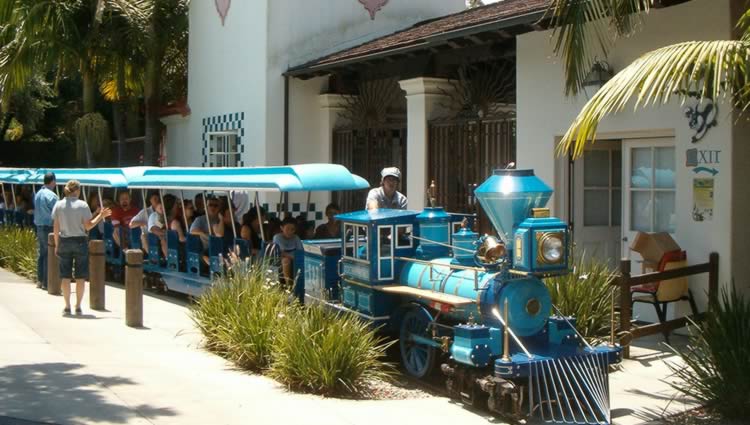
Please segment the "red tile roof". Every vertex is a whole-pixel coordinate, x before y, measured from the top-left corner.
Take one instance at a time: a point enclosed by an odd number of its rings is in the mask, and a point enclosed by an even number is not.
[[[451,34],[462,30],[469,31],[474,28],[481,32],[482,27],[515,18],[527,17],[531,23],[536,21],[549,5],[550,0],[503,0],[483,7],[469,9],[461,12],[435,19],[424,21],[404,30],[378,38],[360,45],[320,58],[289,70],[288,74],[298,74],[294,71],[310,71],[314,68],[321,68],[344,61],[349,61],[379,53],[393,52],[411,47],[418,47],[434,38],[451,39]]]

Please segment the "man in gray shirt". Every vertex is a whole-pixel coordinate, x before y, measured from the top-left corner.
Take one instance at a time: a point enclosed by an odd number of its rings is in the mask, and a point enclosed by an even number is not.
[[[56,185],[56,178],[54,173],[49,172],[44,175],[44,184],[34,197],[34,223],[37,229],[38,249],[37,276],[39,282],[37,286],[45,290],[47,289],[48,236],[53,230],[52,210],[59,199],[54,190]]]
[[[381,186],[373,189],[368,193],[366,204],[366,210],[382,208],[397,209],[406,209],[408,201],[406,196],[397,191],[401,178],[401,173],[399,169],[395,167],[386,167],[381,172]]]
[[[76,180],[69,180],[64,188],[65,198],[57,202],[52,211],[52,217],[54,222],[55,253],[59,258],[59,267],[65,306],[62,314],[67,315],[71,314],[70,301],[71,288],[70,284],[72,279],[76,281],[76,314],[82,314],[81,305],[85,288],[85,281],[88,277],[88,231],[111,214],[111,210],[107,208],[101,209],[97,216],[92,218],[92,214],[87,203],[79,199],[80,193],[80,183]]]

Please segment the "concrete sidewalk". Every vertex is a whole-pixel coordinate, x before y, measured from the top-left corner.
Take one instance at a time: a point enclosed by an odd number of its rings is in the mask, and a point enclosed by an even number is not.
[[[459,423],[463,425],[498,423],[492,416],[470,411],[442,397],[430,396],[399,400],[343,400],[291,393],[270,379],[236,370],[226,361],[200,349],[200,335],[191,322],[185,304],[169,297],[144,296],[144,329],[132,329],[124,325],[124,289],[108,285],[106,295],[107,312],[96,312],[87,309],[88,292],[84,300],[84,316],[62,318],[62,297],[49,296],[26,280],[0,269],[0,424],[38,422],[61,424],[278,424],[295,423],[332,425],[397,423],[412,418],[428,423]],[[612,408],[615,423],[625,425],[648,421],[661,414],[665,407],[674,412],[684,410],[685,401],[671,401],[675,392],[659,379],[669,374],[659,351],[633,348],[635,360],[626,362],[622,371],[611,374]]]

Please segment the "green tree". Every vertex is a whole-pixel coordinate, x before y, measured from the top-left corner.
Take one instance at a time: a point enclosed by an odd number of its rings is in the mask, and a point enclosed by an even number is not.
[[[84,115],[94,113],[97,87],[97,67],[107,46],[102,43],[102,19],[106,12],[110,11],[135,20],[143,17],[141,0],[0,0],[0,39],[3,43],[0,53],[0,79],[3,99],[23,87],[35,73],[56,69],[62,75],[73,71],[79,73],[82,81],[82,108]],[[86,157],[91,158],[88,152]]]
[[[597,126],[605,116],[622,110],[633,98],[637,107],[668,103],[675,96],[684,99],[691,93],[714,99],[725,96],[742,112],[750,105],[750,85],[747,66],[750,53],[750,10],[746,9],[736,26],[741,35],[736,40],[690,41],[667,46],[644,54],[614,76],[587,102],[566,133],[558,146],[559,152],[572,150],[574,157],[581,155],[586,144],[595,141]],[[561,57],[565,73],[566,95],[577,95],[584,79],[599,55],[605,57],[617,39],[631,34],[642,25],[643,18],[653,7],[683,1],[643,0],[552,0],[547,14],[552,25],[555,42],[555,53]]]
[[[2,101],[2,117],[0,120],[0,141],[5,140],[6,133],[10,127],[13,120],[16,119],[23,128],[23,133],[27,134],[33,134],[44,117],[45,111],[54,105],[48,100],[56,95],[46,80],[37,74],[29,80],[25,86],[8,96],[6,100]]]
[[[145,59],[144,84],[145,121],[144,164],[154,164],[156,160],[156,154],[161,132],[161,124],[159,120],[159,109],[162,104],[165,87],[165,76],[172,76],[186,83],[188,24],[188,10],[189,0],[150,0],[149,13],[145,30],[146,41],[144,45]],[[166,86],[172,88],[174,94],[174,86]]]

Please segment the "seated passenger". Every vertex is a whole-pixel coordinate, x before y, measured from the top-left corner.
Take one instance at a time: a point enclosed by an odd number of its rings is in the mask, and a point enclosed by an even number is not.
[[[294,218],[288,217],[281,222],[281,233],[276,234],[273,238],[273,242],[279,247],[281,259],[282,275],[288,288],[293,287],[294,281],[294,258],[296,250],[302,250],[303,248],[300,238],[296,235],[296,227],[297,223]]]
[[[232,217],[234,215],[230,214],[228,202],[227,198],[222,198],[222,202],[220,215],[222,216],[223,238],[224,255],[227,259],[228,254],[233,251],[235,245],[234,241],[235,237],[235,231],[240,231],[240,225],[235,221],[233,228]]]
[[[131,205],[131,199],[130,194],[126,191],[121,191],[117,197],[117,207],[112,210],[111,221],[114,228],[113,238],[116,244],[123,249],[128,248],[128,242],[129,232],[126,231],[122,233],[126,239],[125,241],[120,241],[120,226],[125,229],[128,229],[133,218],[139,213],[139,209]]]
[[[240,232],[240,237],[245,240],[249,241],[250,248],[252,256],[257,257],[262,244],[261,226],[261,222],[265,223],[267,218],[265,210],[261,208],[254,207],[242,216],[242,226]],[[264,233],[269,236],[267,227],[264,223]],[[259,221],[258,210],[260,210],[260,219]]]
[[[141,245],[143,250],[147,253],[148,245],[147,235],[148,233],[148,221],[152,214],[155,210],[155,206],[161,201],[158,193],[154,192],[148,197],[148,205],[144,205],[144,208],[140,209],[138,213],[133,217],[128,226],[131,229],[139,227],[141,228]]]
[[[184,201],[185,208],[183,211],[181,202],[176,202],[171,216],[170,225],[170,229],[176,232],[181,243],[185,243],[187,232],[191,223],[192,223],[194,210],[193,209],[192,202],[188,200],[189,201]]]
[[[320,225],[315,231],[314,238],[319,239],[337,238],[341,237],[341,229],[340,222],[334,217],[340,213],[340,209],[338,205],[334,203],[331,203],[326,206],[325,213],[328,220],[327,222]]]
[[[149,215],[147,227],[147,231],[158,236],[160,241],[161,251],[164,257],[167,255],[166,232],[164,221],[164,208],[157,196],[157,203],[153,208],[153,212]]]
[[[221,215],[219,214],[220,202],[216,197],[210,196],[212,197],[207,197],[207,207],[206,214],[198,217],[194,220],[190,228],[190,233],[194,235],[200,236],[204,252],[203,259],[208,265],[208,255],[209,222],[211,227],[211,235],[221,237],[224,235]]]

